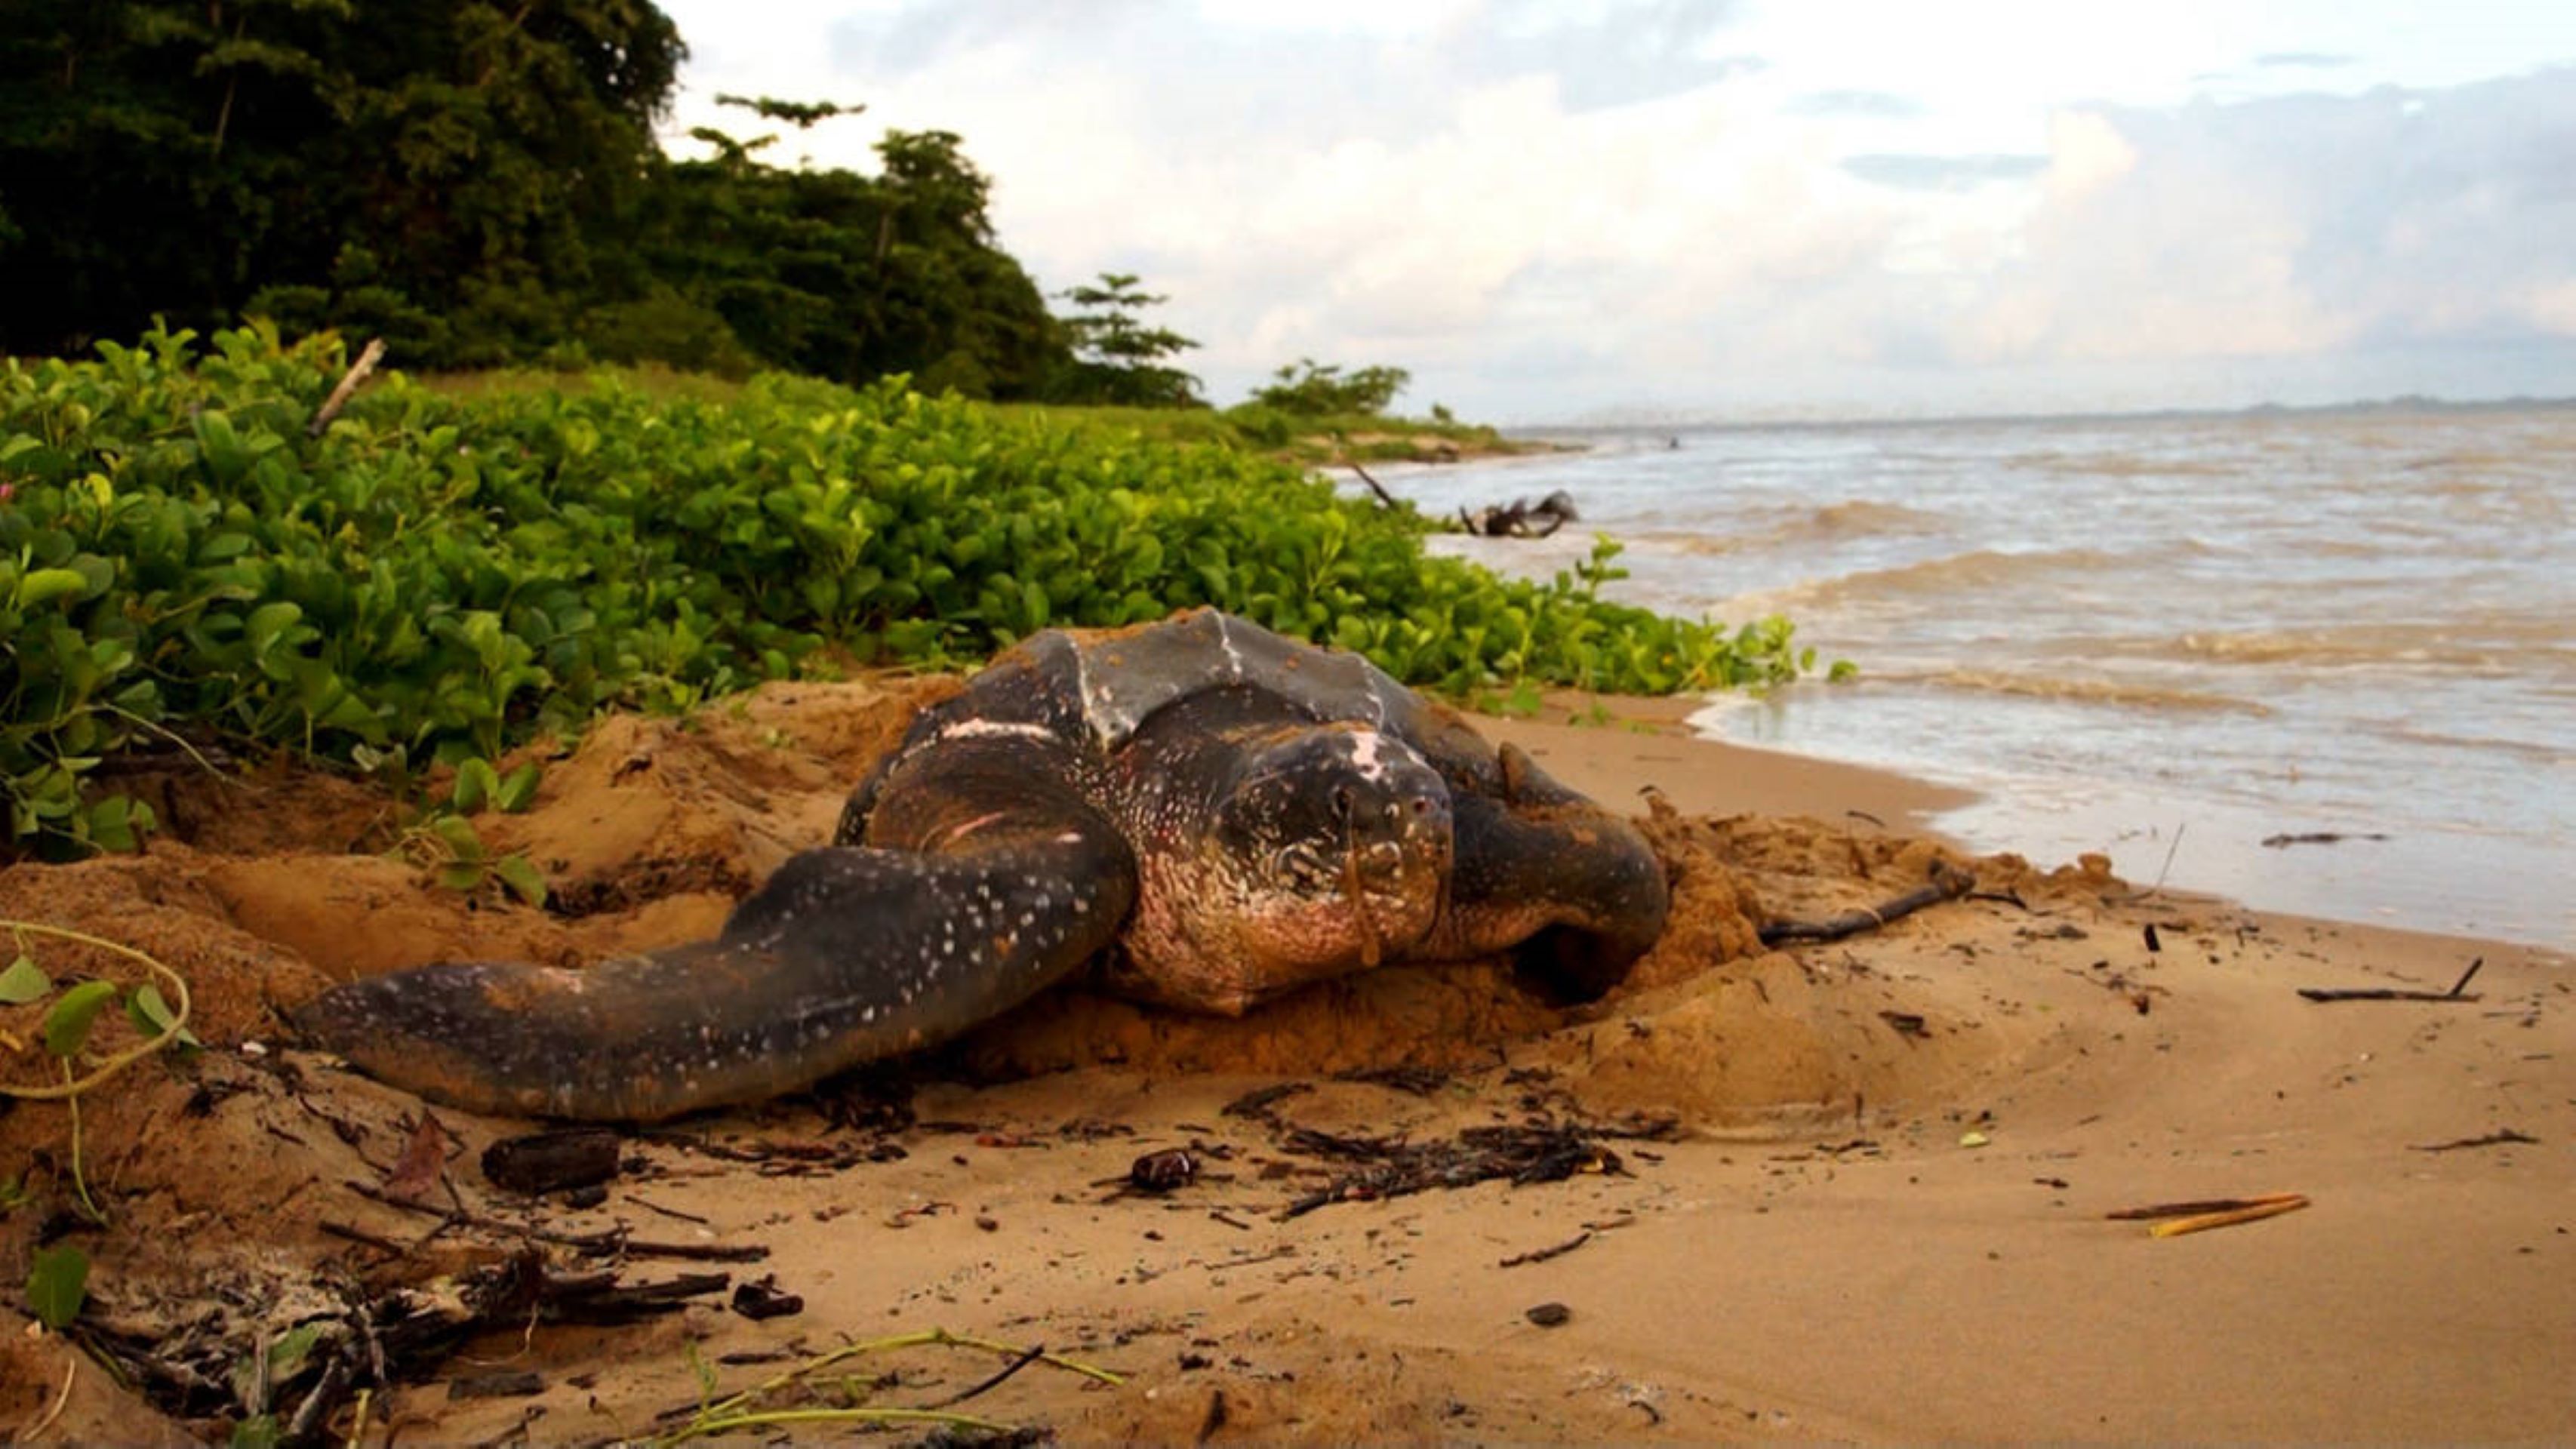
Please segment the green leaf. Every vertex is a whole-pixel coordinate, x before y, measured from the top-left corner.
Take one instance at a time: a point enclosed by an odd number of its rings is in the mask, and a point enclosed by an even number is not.
[[[480,810],[488,799],[498,791],[498,778],[493,766],[486,759],[474,758],[459,764],[451,798],[452,807],[460,812],[471,813]]]
[[[175,1020],[175,1014],[154,984],[148,982],[136,988],[126,1001],[129,1019],[140,1033],[148,1037],[156,1037],[167,1032]],[[181,1027],[177,1036],[178,1041],[186,1046],[201,1047],[203,1043],[187,1028]]]
[[[274,1414],[264,1414],[245,1419],[238,1423],[227,1440],[228,1449],[274,1449],[284,1441],[283,1429]]]
[[[492,863],[492,870],[514,894],[531,906],[542,908],[546,901],[548,892],[543,876],[523,855],[513,853],[500,858]]]
[[[0,976],[0,1005],[21,1005],[35,1001],[51,992],[54,984],[30,956],[21,953]]]
[[[86,981],[67,990],[48,1013],[44,1023],[44,1035],[47,1048],[54,1055],[68,1059],[81,1049],[98,1014],[117,994],[113,983],[102,981]]]
[[[67,568],[42,568],[27,573],[18,582],[16,603],[19,608],[32,608],[59,597],[77,593],[88,583],[80,572]]]
[[[84,1304],[89,1262],[83,1250],[64,1243],[35,1252],[27,1283],[27,1299],[37,1318],[51,1329],[63,1330],[76,1318]]]
[[[486,857],[486,848],[470,822],[458,816],[441,816],[433,822],[432,829],[447,846],[457,861],[469,863],[481,862]]]
[[[525,812],[534,800],[541,776],[541,767],[534,761],[523,764],[501,779],[493,794],[493,803],[502,813],[515,814]]]
[[[321,1343],[322,1333],[318,1325],[307,1324],[288,1331],[279,1337],[269,1350],[269,1376],[272,1387],[287,1382],[303,1369],[313,1350]]]

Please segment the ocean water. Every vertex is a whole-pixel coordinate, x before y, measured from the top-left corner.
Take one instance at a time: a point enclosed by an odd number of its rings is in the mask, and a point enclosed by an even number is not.
[[[1730,623],[1781,611],[1823,655],[1859,665],[1859,680],[1714,701],[1693,722],[1716,738],[1896,768],[1980,791],[1981,801],[1938,822],[1978,848],[2017,850],[2044,864],[2103,849],[2131,880],[2221,892],[2266,908],[2576,948],[2576,407],[1797,426],[1566,435],[1584,451],[1393,474],[1382,481],[1435,512],[1567,490],[1583,520],[1546,542],[1447,538],[1437,545],[1515,572],[1553,572],[1605,532],[1627,544],[1622,598]],[[2272,837],[2319,834],[2341,841],[2265,845]]]

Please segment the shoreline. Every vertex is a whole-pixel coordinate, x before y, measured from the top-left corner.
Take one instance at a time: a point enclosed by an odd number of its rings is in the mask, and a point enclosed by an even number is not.
[[[1937,793],[1943,802],[1915,817],[1919,828],[1979,851],[2008,851],[2038,860],[2100,852],[2125,877],[2221,897],[2270,913],[2477,940],[2490,938],[2547,951],[2576,954],[2576,910],[2564,907],[2554,927],[2541,905],[2516,896],[2501,896],[2450,848],[2454,833],[2301,804],[2214,800],[2136,779],[2062,778],[1955,783],[1899,765],[1884,765],[1782,745],[1734,740],[1710,733],[1714,725],[1689,723],[1695,737],[1714,745],[1844,769],[1888,774]],[[1692,721],[1713,713],[1729,702],[1719,695],[1691,710]],[[2481,913],[2503,915],[2501,922],[2469,919]]]
[[[585,1210],[503,1194],[477,1172],[481,1149],[534,1124],[446,1111],[448,1188],[485,1219],[765,1253],[737,1278],[772,1278],[802,1311],[757,1322],[709,1300],[623,1328],[496,1323],[425,1381],[380,1394],[364,1439],[482,1441],[531,1422],[541,1439],[632,1437],[662,1410],[747,1386],[836,1340],[941,1329],[1073,1354],[1126,1376],[1115,1389],[1033,1368],[968,1407],[1084,1442],[2351,1439],[2551,1437],[2576,1417],[2576,983],[2563,956],[2523,946],[2279,916],[2052,861],[1966,860],[1988,889],[1829,944],[1767,952],[1746,939],[1756,922],[1824,919],[1905,891],[1947,850],[1916,827],[1954,795],[1901,775],[1688,737],[1672,702],[1575,698],[1612,723],[1475,719],[1573,786],[1639,811],[1651,784],[1675,809],[1648,826],[1677,881],[1675,920],[1633,979],[1596,1007],[1545,1007],[1492,966],[1394,967],[1313,988],[1239,1020],[1175,1018],[1067,988],[896,1074],[902,1112],[858,1128],[797,1097],[629,1137],[606,1203]],[[118,859],[0,871],[0,913],[88,926],[153,950],[189,972],[207,1049],[190,1063],[150,1067],[83,1103],[83,1129],[116,1229],[74,1233],[94,1257],[95,1321],[179,1341],[326,1271],[374,1281],[459,1272],[508,1252],[510,1235],[430,1222],[344,1188],[380,1182],[414,1134],[421,1104],[280,1042],[266,1013],[346,976],[441,957],[586,961],[704,933],[781,852],[829,832],[853,762],[889,745],[932,680],[770,686],[681,722],[616,716],[547,774],[533,812],[484,821],[493,848],[528,850],[568,892],[659,877],[574,918],[457,899],[397,863],[335,846],[377,803],[347,782],[252,782],[271,810],[230,810],[221,836]],[[1437,1143],[1532,1121],[1669,1124],[1557,1179],[1353,1196],[1288,1213],[1334,1167],[1313,1141]],[[169,1427],[50,1336],[0,1315],[0,1427],[23,1432],[71,1379],[56,1434],[139,1442]],[[2103,1214],[2143,1204],[2286,1191],[2311,1199],[2291,1215],[2164,1241]],[[903,1359],[889,1401],[928,1402],[975,1387],[1002,1363],[953,1355]],[[60,1160],[60,1114],[32,1102],[0,1116],[0,1164]],[[2317,1005],[2297,987],[2447,988],[2478,957],[2472,1000]],[[1141,1153],[1197,1151],[1198,1180],[1162,1195],[1119,1188]],[[24,1262],[44,1212],[0,1214],[0,1263]],[[497,1365],[534,1378],[517,1398],[448,1397]],[[1228,1112],[1249,1091],[1283,1087],[1272,1117]],[[58,977],[85,962],[45,947]]]

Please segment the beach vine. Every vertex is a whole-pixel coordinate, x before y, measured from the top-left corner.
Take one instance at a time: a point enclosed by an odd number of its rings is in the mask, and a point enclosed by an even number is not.
[[[161,330],[83,361],[0,361],[0,859],[131,849],[160,823],[144,800],[115,783],[140,763],[284,752],[352,772],[396,753],[420,770],[496,759],[540,734],[568,738],[612,707],[677,712],[769,679],[834,677],[854,667],[956,668],[1050,626],[1121,627],[1213,605],[1294,637],[1362,652],[1403,681],[1456,697],[1533,685],[1645,694],[1780,683],[1813,666],[1781,620],[1737,627],[1668,617],[1604,597],[1622,574],[1615,540],[1547,580],[1511,579],[1423,547],[1435,524],[1414,511],[1341,498],[1330,481],[1240,447],[1176,442],[1098,419],[1011,413],[914,391],[901,376],[858,388],[768,374],[721,398],[653,397],[606,374],[460,397],[388,373],[327,419],[325,399],[347,360],[335,334],[288,345],[265,323],[213,334]]]

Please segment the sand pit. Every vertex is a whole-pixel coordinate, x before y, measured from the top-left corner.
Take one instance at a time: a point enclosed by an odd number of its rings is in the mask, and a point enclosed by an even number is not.
[[[149,1062],[82,1100],[83,1170],[107,1228],[73,1210],[68,1113],[38,1101],[0,1109],[0,1171],[26,1199],[0,1219],[0,1261],[14,1284],[39,1247],[78,1245],[94,1262],[78,1351],[10,1306],[0,1347],[0,1429],[62,1440],[219,1438],[258,1408],[334,1442],[595,1442],[676,1432],[702,1407],[846,1343],[938,1328],[1115,1372],[1118,1386],[1035,1360],[946,1411],[1101,1440],[2551,1436],[2576,1423],[2565,1362],[2576,1349],[2576,975],[2547,952],[2261,917],[2222,902],[2141,893],[2099,869],[1960,857],[1918,829],[1939,794],[1895,778],[1711,746],[1654,730],[1495,721],[1571,784],[1646,813],[1681,906],[1668,937],[1609,1001],[1566,1011],[1522,989],[1505,962],[1388,970],[1315,988],[1237,1022],[1176,1018],[1070,986],[936,1054],[776,1103],[627,1135],[603,1199],[519,1198],[485,1179],[482,1150],[535,1124],[436,1112],[293,1047],[275,1014],[339,980],[441,958],[501,956],[571,965],[703,934],[790,850],[827,836],[846,789],[946,680],[771,687],[683,721],[614,719],[554,757],[532,812],[477,821],[486,840],[547,872],[554,910],[440,888],[398,859],[389,802],[355,784],[287,773],[162,787],[174,833],[140,858],[0,871],[0,915],[77,927],[153,953],[189,977],[204,1052]],[[759,1402],[772,1413],[918,1408],[957,1398],[1018,1361],[990,1347],[920,1344],[865,1353]],[[1767,951],[1759,927],[1878,902],[1923,882],[1936,859],[1976,873],[1977,892],[1842,942]],[[2312,1195],[2304,1212],[2167,1242],[2100,1216],[2118,1206],[2283,1189]],[[2316,1006],[2297,985],[2446,985],[2478,955],[2477,1003]],[[0,1011],[0,1070],[25,1083],[49,1072],[32,1007]],[[131,979],[132,966],[83,947],[29,938],[47,971]],[[1129,1185],[1138,1158],[1178,1147],[1198,1170],[1162,1193]],[[734,1288],[766,1279],[801,1310],[758,1320],[730,1308]],[[803,1418],[764,1431],[827,1439],[849,1425]]]

